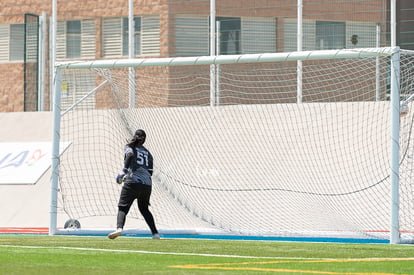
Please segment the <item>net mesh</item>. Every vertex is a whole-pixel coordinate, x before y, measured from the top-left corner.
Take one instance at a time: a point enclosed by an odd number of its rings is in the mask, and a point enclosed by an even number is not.
[[[143,128],[147,133],[146,147],[154,154],[155,167],[151,208],[159,229],[195,228],[201,231],[215,230],[240,234],[295,236],[335,235],[380,238],[388,238],[390,223],[390,134],[391,130],[389,93],[390,57],[302,61],[302,102],[298,103],[297,62],[276,62],[215,65],[213,77],[210,65],[136,67],[132,82],[127,68],[97,69],[62,69],[62,112],[60,140],[72,143],[60,159],[60,183],[61,207],[70,217],[78,219],[105,215],[115,221],[120,187],[115,182],[115,176],[123,168],[123,147],[136,129]],[[400,231],[411,236],[413,225],[413,156],[412,132],[413,113],[411,108],[413,57],[405,53],[401,57],[401,101],[405,111],[401,114]],[[133,226],[147,228],[136,207],[132,207],[129,216],[137,219]],[[136,106],[129,109],[131,87],[134,87]],[[216,89],[210,90],[212,78]]]

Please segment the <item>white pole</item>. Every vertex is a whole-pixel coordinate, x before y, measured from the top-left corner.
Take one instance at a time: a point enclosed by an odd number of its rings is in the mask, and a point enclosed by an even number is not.
[[[57,228],[57,209],[58,203],[57,201],[59,181],[59,171],[60,131],[60,121],[61,115],[60,111],[61,91],[61,75],[60,70],[56,70],[55,74],[55,78],[53,84],[54,90],[53,113],[53,123],[52,162],[51,187],[50,215],[49,235],[55,235]]]
[[[134,5],[133,0],[129,0],[128,15],[128,30],[129,28],[128,37],[128,47],[129,45],[128,52],[128,57],[132,60],[135,56],[135,32],[134,9]],[[130,67],[128,68],[129,82],[129,106],[130,108],[134,108],[136,104],[136,97],[135,93],[136,89],[135,74],[135,69],[134,67]]]
[[[380,79],[380,58],[378,57],[376,57],[376,101],[380,101],[381,100],[381,96]],[[380,46],[380,41],[381,29],[380,24],[377,24],[376,29],[376,47],[379,48]]]
[[[51,83],[49,86],[49,99],[50,97],[49,104],[49,108],[51,112],[53,109],[53,90],[54,92],[53,85],[54,74],[53,55],[53,29],[53,16],[50,17],[49,31],[50,35],[49,36],[49,61],[50,59],[49,66],[49,83]]]
[[[218,106],[220,105],[220,64],[217,64],[216,67],[216,92],[215,105]],[[216,51],[217,55],[220,55],[220,35],[217,35],[216,40]],[[216,24],[216,28],[217,34],[220,34],[220,21],[217,21]]]
[[[47,17],[46,12],[42,12],[42,14],[39,18],[39,39],[38,62],[38,99],[39,97],[38,104],[38,111],[44,111],[45,107],[45,83],[46,61],[46,33],[47,29],[46,27]]]
[[[54,97],[53,99],[54,89],[53,85],[55,78],[55,74],[56,53],[56,49],[57,17],[57,0],[53,0],[52,5],[52,15],[51,26],[50,45],[50,83],[52,83],[52,85],[50,85],[50,109],[52,110],[54,105],[53,103]]]
[[[396,43],[396,0],[389,0],[391,1],[390,6],[390,11],[391,17],[390,15],[391,22],[390,22],[391,40],[391,47],[393,47],[397,46]]]
[[[303,49],[303,4],[302,0],[298,0],[297,5],[297,51],[302,51]],[[297,103],[302,103],[303,93],[302,77],[303,69],[302,64],[302,60],[298,60],[297,63]]]
[[[50,68],[51,82],[51,94],[54,94],[51,98],[51,109],[53,112],[53,133],[52,156],[51,194],[50,209],[50,216],[49,235],[53,235],[56,233],[57,223],[57,196],[59,172],[58,170],[59,144],[60,120],[60,108],[57,106],[60,106],[60,71],[57,76],[55,69],[56,55],[56,39],[57,17],[57,0],[53,0],[52,5],[52,13],[51,36],[50,42],[51,42],[50,50],[51,52]]]
[[[215,0],[210,0],[210,56],[215,56],[216,54],[216,33],[215,24],[216,19],[215,8]],[[215,93],[216,83],[215,85],[216,79],[216,70],[215,64],[211,64],[210,67],[210,106],[214,106],[215,104]]]
[[[391,62],[391,127],[392,131],[391,136],[391,217],[390,222],[391,226],[390,231],[390,243],[393,244],[400,243],[399,224],[399,147],[400,125],[400,91],[399,87],[400,83],[400,58],[399,47],[396,47],[396,52],[392,55]]]

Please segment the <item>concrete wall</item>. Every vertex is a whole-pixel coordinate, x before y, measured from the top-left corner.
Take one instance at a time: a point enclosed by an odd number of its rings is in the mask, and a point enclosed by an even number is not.
[[[50,170],[48,170],[35,185],[0,185],[0,227],[49,227],[50,186]],[[8,113],[0,113],[0,142],[47,142],[52,140],[52,113],[48,112],[28,112],[24,113],[20,112],[12,112]]]

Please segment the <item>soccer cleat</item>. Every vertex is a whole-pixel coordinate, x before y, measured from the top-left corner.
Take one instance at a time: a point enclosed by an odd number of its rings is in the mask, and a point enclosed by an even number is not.
[[[117,230],[109,234],[108,237],[110,239],[114,239],[121,235],[122,233],[122,228],[118,228]]]
[[[160,239],[160,235],[157,233],[152,235],[152,239]]]

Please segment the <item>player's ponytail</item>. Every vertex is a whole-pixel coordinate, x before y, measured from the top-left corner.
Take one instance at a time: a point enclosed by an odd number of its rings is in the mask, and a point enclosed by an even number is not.
[[[126,144],[132,148],[138,146],[140,146],[144,144],[146,139],[146,134],[144,130],[140,129],[136,130],[134,135],[132,139]]]

